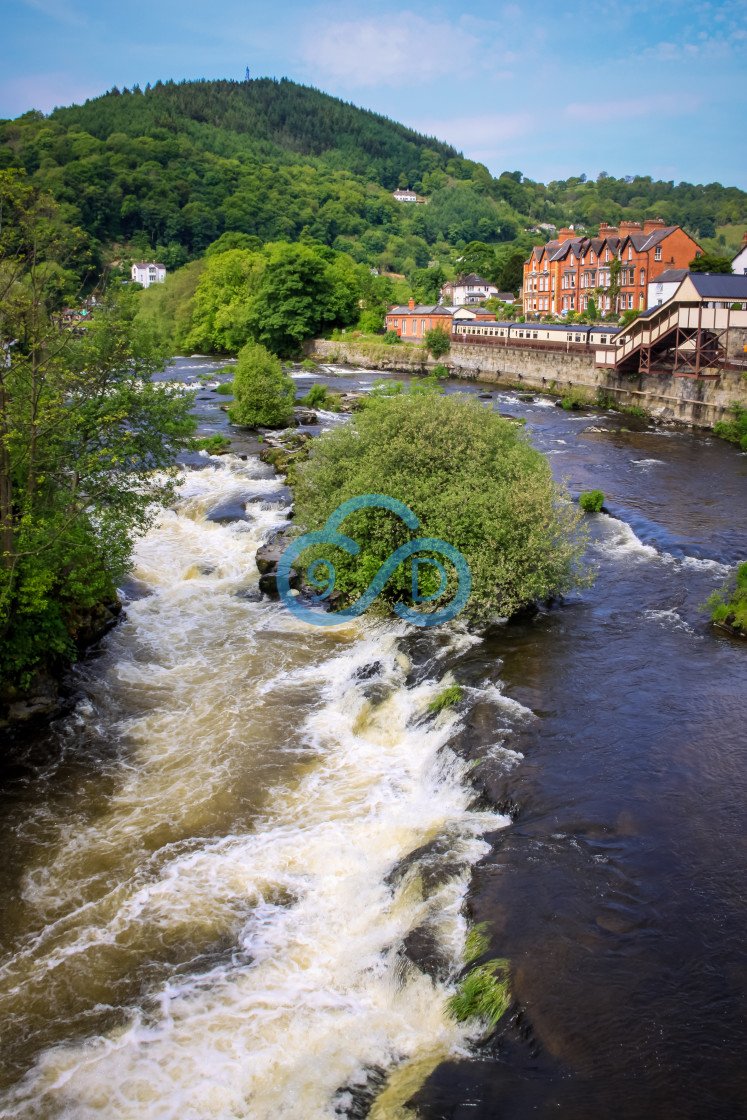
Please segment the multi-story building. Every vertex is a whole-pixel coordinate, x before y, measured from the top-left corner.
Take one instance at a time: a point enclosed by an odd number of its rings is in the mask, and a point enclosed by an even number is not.
[[[597,237],[580,236],[571,228],[560,229],[557,239],[535,247],[524,266],[523,309],[526,316],[560,315],[587,310],[590,299],[594,298],[598,311],[603,315],[630,309],[645,310],[648,302],[648,284],[664,271],[671,269],[687,269],[689,262],[702,252],[698,244],[679,226],[666,226],[661,219],[646,219],[643,225],[629,221],[621,222],[619,228],[601,224]],[[619,261],[618,294],[613,308],[610,292],[615,268],[614,261]]]
[[[150,287],[150,284],[164,282],[166,275],[166,267],[162,264],[154,262],[138,262],[132,264],[131,273],[132,281],[141,283],[144,288]]]
[[[492,296],[498,297],[498,288],[490,282],[476,274],[472,273],[457,276],[455,280],[445,283],[441,291],[441,296],[445,301],[454,305],[468,305],[483,302]]]

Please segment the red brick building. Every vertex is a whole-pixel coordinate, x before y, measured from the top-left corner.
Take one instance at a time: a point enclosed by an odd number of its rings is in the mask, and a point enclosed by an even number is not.
[[[559,315],[585,311],[592,297],[601,314],[631,309],[644,310],[647,305],[647,284],[667,269],[687,268],[690,261],[702,252],[698,244],[679,226],[666,226],[661,219],[647,219],[642,226],[636,222],[621,222],[619,228],[601,224],[597,238],[577,236],[572,227],[559,230],[557,239],[534,248],[524,265],[523,308],[525,316],[539,317],[549,314]],[[610,262],[620,260],[619,294],[614,309],[606,292],[610,285]]]

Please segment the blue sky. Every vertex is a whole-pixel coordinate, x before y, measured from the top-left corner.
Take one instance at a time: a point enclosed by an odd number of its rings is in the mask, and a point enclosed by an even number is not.
[[[642,3],[638,0],[515,3],[462,7],[403,0],[400,5],[350,0],[344,4],[222,0],[214,5],[186,0],[106,0],[2,0],[3,33],[0,45],[0,116],[15,116],[32,107],[46,111],[108,90],[170,78],[242,78],[248,65],[252,76],[286,76],[387,115],[450,142],[497,173],[514,169],[543,182],[580,173],[649,174],[659,178],[747,187],[747,146],[744,142],[747,96],[747,0]]]

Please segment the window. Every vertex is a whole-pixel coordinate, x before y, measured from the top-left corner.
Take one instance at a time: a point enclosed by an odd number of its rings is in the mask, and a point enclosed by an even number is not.
[[[608,262],[610,258],[609,250],[605,248],[605,254],[604,258],[605,262]]]
[[[421,320],[421,334],[425,334],[426,325],[425,320]]]
[[[640,274],[640,285],[644,287],[646,280],[646,274],[644,269],[641,269]]]
[[[633,252],[632,246],[628,246],[628,261],[632,260]]]
[[[655,261],[662,261],[662,250],[660,245],[655,248]]]

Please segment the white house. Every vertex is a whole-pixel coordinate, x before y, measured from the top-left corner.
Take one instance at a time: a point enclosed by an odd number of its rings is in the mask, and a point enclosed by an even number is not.
[[[165,280],[166,272],[166,267],[162,264],[151,262],[132,263],[131,275],[132,281],[140,283],[145,289],[154,283],[160,283]]]
[[[741,249],[732,261],[732,269],[733,273],[741,275],[747,275],[747,232],[745,232],[743,238]]]
[[[417,202],[417,197],[416,193],[408,188],[409,189],[398,189],[393,192],[393,196],[396,200],[404,202]]]
[[[442,299],[456,305],[469,305],[483,302],[492,296],[498,296],[498,288],[475,273],[464,275],[460,275],[452,282],[447,282],[442,289]]]
[[[682,281],[689,273],[689,269],[669,269],[662,272],[653,280],[647,284],[647,309],[661,305],[673,296]]]

